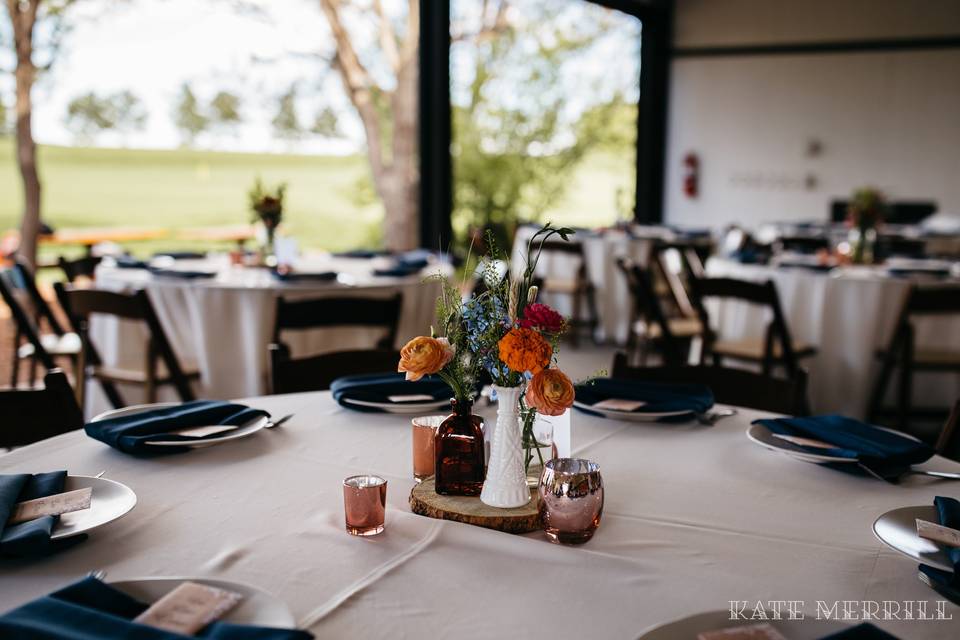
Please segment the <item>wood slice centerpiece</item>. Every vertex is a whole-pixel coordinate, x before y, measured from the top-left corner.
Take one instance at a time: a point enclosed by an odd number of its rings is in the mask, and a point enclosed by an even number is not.
[[[435,490],[434,477],[430,476],[414,487],[408,500],[412,511],[417,514],[438,519],[450,520],[515,534],[532,532],[540,529],[537,488],[531,488],[531,501],[521,507],[507,509],[492,507],[482,503],[479,497],[439,495]]]

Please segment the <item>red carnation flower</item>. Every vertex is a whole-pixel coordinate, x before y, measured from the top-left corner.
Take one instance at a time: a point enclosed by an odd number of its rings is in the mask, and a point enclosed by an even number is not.
[[[548,333],[560,333],[564,327],[565,321],[563,317],[556,311],[547,305],[539,303],[534,303],[527,306],[524,310],[524,317],[519,320],[519,326],[525,328],[535,328]]]

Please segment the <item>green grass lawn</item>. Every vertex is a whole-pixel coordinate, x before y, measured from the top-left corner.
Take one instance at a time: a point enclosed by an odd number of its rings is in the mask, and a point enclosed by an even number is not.
[[[246,193],[258,175],[270,186],[285,181],[288,185],[284,228],[305,247],[337,250],[378,245],[381,237],[382,205],[357,203],[358,183],[369,174],[364,156],[341,157],[298,155],[230,153],[187,150],[166,151],[56,147],[42,146],[38,150],[43,193],[44,220],[56,228],[101,227],[105,226],[160,227],[174,230],[195,226],[235,225],[250,221]],[[612,223],[616,216],[615,194],[618,187],[633,188],[633,159],[604,155],[588,156],[572,180],[563,202],[542,217],[558,224],[593,226]],[[11,138],[0,138],[0,231],[18,226],[21,213],[22,191]],[[129,244],[129,250],[144,256],[160,249],[190,248],[192,243],[171,239]],[[48,247],[43,254],[62,253],[63,249]]]

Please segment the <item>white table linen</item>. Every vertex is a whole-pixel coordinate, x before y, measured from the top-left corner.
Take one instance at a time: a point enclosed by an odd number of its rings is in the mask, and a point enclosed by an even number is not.
[[[875,353],[888,345],[910,285],[917,282],[936,283],[928,279],[921,280],[888,276],[881,268],[847,266],[824,273],[805,269],[743,264],[714,257],[707,262],[706,270],[709,277],[729,277],[753,281],[773,280],[776,285],[793,340],[818,347],[818,355],[803,361],[810,371],[809,394],[813,411],[839,413],[864,418],[879,366]],[[710,301],[708,308],[712,322],[723,337],[731,339],[762,336],[770,315],[754,307],[734,301]],[[919,406],[950,406],[960,395],[960,376],[941,373],[917,373],[914,382],[914,402]],[[960,319],[956,316],[931,316],[915,322],[917,349],[960,349]],[[891,403],[896,382],[894,377],[890,391]]]
[[[115,580],[143,576],[205,576],[251,583],[274,593],[290,605],[296,617],[320,638],[396,638],[400,637],[635,638],[648,626],[702,611],[728,608],[730,600],[802,600],[812,616],[817,600],[940,600],[917,579],[916,563],[885,547],[872,536],[871,525],[880,514],[901,506],[931,504],[935,495],[960,496],[960,484],[913,477],[896,486],[799,462],[749,443],[743,432],[758,413],[746,410],[713,426],[624,423],[575,413],[573,419],[574,454],[599,462],[607,497],[602,523],[594,539],[582,547],[553,546],[540,533],[518,536],[412,515],[406,502],[412,483],[410,420],[400,416],[354,413],[339,407],[326,392],[254,399],[249,402],[279,415],[296,412],[288,424],[230,444],[150,459],[129,457],[77,431],[0,456],[0,473],[37,472],[66,467],[73,474],[105,473],[136,491],[138,507],[71,550],[35,561],[4,561],[0,575],[0,612],[11,608],[101,568]],[[389,479],[386,533],[370,539],[354,538],[344,532],[341,480],[356,473],[375,473]],[[946,604],[951,621],[877,623],[902,638],[928,639],[960,635],[960,607]],[[923,466],[958,472],[960,465],[937,457]],[[492,407],[481,411],[492,421]]]
[[[441,286],[435,281],[424,282],[425,277],[438,271],[449,272],[448,265],[430,265],[421,274],[403,277],[373,277],[371,269],[385,265],[382,259],[365,260],[323,256],[299,261],[300,271],[336,271],[341,274],[337,282],[280,282],[264,269],[231,266],[220,256],[204,260],[180,260],[176,268],[219,271],[215,278],[190,279],[155,276],[145,270],[100,266],[97,271],[97,287],[113,290],[145,289],[182,364],[200,370],[202,380],[195,386],[198,397],[219,398],[259,395],[267,392],[268,347],[274,328],[277,298],[298,299],[324,297],[351,297],[388,298],[400,293],[403,298],[396,343],[398,348],[411,337],[428,332],[435,316],[435,305]],[[142,369],[146,334],[142,326],[112,318],[94,317],[91,334],[106,364]],[[381,329],[335,328],[312,331],[287,332],[282,337],[297,357],[350,348],[369,348],[384,334]],[[88,384],[87,417],[109,408],[98,384]],[[142,402],[142,391],[132,386],[119,386],[127,403]],[[172,390],[164,389],[161,398],[174,398]]]

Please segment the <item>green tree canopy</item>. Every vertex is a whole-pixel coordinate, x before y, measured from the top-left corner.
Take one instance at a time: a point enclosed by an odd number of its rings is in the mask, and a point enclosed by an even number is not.
[[[140,99],[130,91],[124,91],[102,96],[90,92],[76,97],[67,104],[66,124],[80,139],[90,139],[105,131],[116,131],[123,132],[142,129],[147,119],[147,113]]]
[[[339,138],[344,136],[339,129],[338,116],[334,110],[328,106],[319,110],[316,115],[310,132],[328,138]]]
[[[220,91],[214,97],[210,104],[211,114],[211,119],[217,123],[223,125],[231,125],[241,123],[242,117],[240,113],[241,103],[239,96],[227,91]]]
[[[198,135],[210,127],[210,119],[201,112],[198,100],[188,84],[184,82],[174,108],[174,122],[181,134],[184,144],[191,145]]]
[[[280,97],[277,112],[271,122],[275,132],[280,137],[286,139],[296,139],[302,136],[303,130],[298,118],[296,110],[296,100],[297,94],[296,85],[292,84],[288,90]]]

